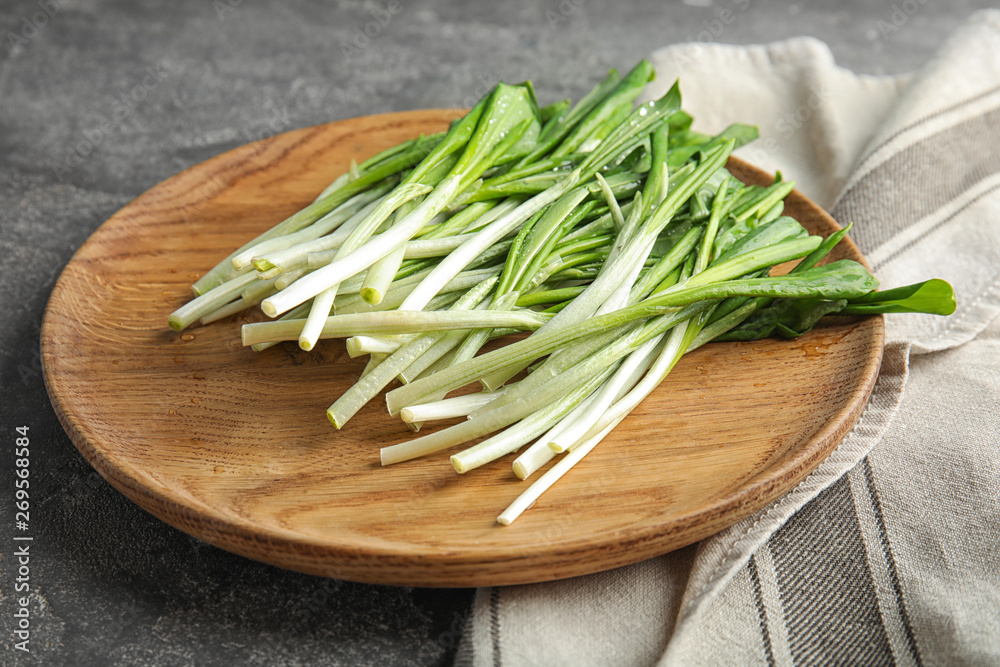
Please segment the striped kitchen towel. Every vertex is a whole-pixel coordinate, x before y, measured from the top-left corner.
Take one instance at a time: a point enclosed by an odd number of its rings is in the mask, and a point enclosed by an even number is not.
[[[691,44],[666,47],[651,56],[658,73],[647,94],[653,98],[680,75],[686,105],[703,131],[718,131],[735,120],[758,123],[763,139],[741,150],[743,158],[795,178],[803,192],[828,208],[841,223],[854,222],[853,236],[884,285],[902,285],[937,276],[952,282],[959,297],[959,310],[949,318],[912,315],[887,316],[887,345],[878,382],[858,423],[830,457],[786,496],[714,537],[671,554],[617,570],[565,581],[479,591],[456,662],[471,666],[570,665],[623,665],[1000,664],[1000,247],[1000,11],[976,13],[917,75],[902,77],[865,77],[837,67],[827,46],[813,39],[799,39],[763,46]]]

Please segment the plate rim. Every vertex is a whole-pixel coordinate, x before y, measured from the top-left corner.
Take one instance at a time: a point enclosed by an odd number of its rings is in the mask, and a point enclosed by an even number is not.
[[[877,380],[885,341],[884,318],[870,318],[878,343],[868,351],[864,385],[859,388],[862,397],[837,411],[844,418],[828,420],[800,451],[777,467],[766,468],[712,502],[700,505],[696,510],[659,525],[660,530],[621,527],[618,545],[635,545],[641,557],[623,559],[620,563],[592,568],[577,568],[567,574],[546,578],[510,576],[503,581],[477,579],[475,575],[430,578],[412,562],[424,556],[411,544],[383,543],[377,556],[396,569],[375,578],[366,575],[372,568],[349,564],[354,559],[371,558],[373,549],[321,541],[300,532],[262,525],[192,497],[179,497],[175,489],[159,484],[148,472],[123,459],[107,456],[99,445],[99,438],[75,415],[66,411],[49,373],[58,360],[51,343],[56,325],[51,306],[67,287],[68,276],[87,244],[119,224],[127,224],[127,211],[136,204],[155,198],[160,187],[180,184],[207,167],[243,163],[276,142],[288,142],[291,147],[332,125],[365,119],[393,123],[434,113],[443,120],[461,115],[462,109],[424,109],[354,117],[297,129],[240,146],[211,157],[157,183],[110,216],[78,248],[63,269],[49,297],[42,322],[40,342],[44,383],[55,413],[71,441],[95,470],[139,507],[176,528],[216,546],[251,559],[312,574],[382,584],[448,587],[530,583],[601,571],[664,553],[650,545],[670,534],[670,527],[686,528],[694,522],[711,528],[718,517],[734,506],[748,508],[726,526],[783,497],[829,455],[857,423]],[[462,566],[474,566],[484,561],[478,551],[448,551],[427,547],[437,561],[449,563],[460,573]],[[546,558],[556,560],[578,554],[580,544],[571,542],[545,550]],[[824,224],[840,229],[831,215],[795,189],[791,195],[821,211]],[[731,165],[758,176],[768,176],[764,171],[735,157]],[[246,545],[259,545],[263,539],[277,558],[265,559]],[[844,240],[867,268],[865,257],[849,237]],[[518,562],[525,556],[512,554],[499,562]],[[687,542],[694,542],[722,530],[724,525]],[[325,556],[323,567],[312,561]]]

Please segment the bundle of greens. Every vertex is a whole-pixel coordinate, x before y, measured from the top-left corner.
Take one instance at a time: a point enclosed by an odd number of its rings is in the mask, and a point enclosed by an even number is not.
[[[724,167],[733,149],[756,138],[756,128],[737,124],[714,137],[693,131],[676,83],[661,99],[636,106],[633,101],[654,74],[644,60],[623,78],[613,71],[574,107],[566,101],[539,108],[531,84],[499,84],[444,133],[410,140],[350,168],[305,208],[234,252],[193,286],[196,298],[169,316],[172,329],[214,321],[258,304],[274,320],[243,325],[243,343],[259,350],[293,339],[310,351],[320,338],[345,338],[350,356],[370,355],[361,379],[332,404],[326,414],[337,429],[396,379],[403,384],[386,394],[388,409],[416,430],[425,422],[467,416],[466,421],[380,451],[386,466],[490,436],[450,457],[460,474],[529,446],[512,462],[515,475],[524,480],[558,458],[497,520],[507,525],[598,443],[662,381],[684,353],[711,341],[801,336],[825,315],[912,312],[950,314],[956,306],[952,288],[940,279],[877,293],[877,281],[858,263],[845,260],[819,264],[848,230],[821,239],[782,213],[793,184],[779,177],[768,187],[744,185]],[[531,335],[484,354],[479,350],[492,339],[527,330]],[[478,381],[481,392],[448,398],[448,392]],[[772,266],[799,259],[788,275],[771,276]]]

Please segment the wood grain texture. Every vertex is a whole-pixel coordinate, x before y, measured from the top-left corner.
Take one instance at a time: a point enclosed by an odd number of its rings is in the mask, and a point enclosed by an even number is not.
[[[261,314],[246,314],[176,334],[167,329],[166,316],[190,297],[189,284],[234,248],[306,204],[355,157],[358,161],[414,135],[438,131],[460,111],[428,110],[351,119],[295,131],[235,149],[170,178],[134,200],[102,225],[71,259],[52,293],[42,331],[42,356],[48,392],[60,420],[82,454],[109,482],[146,510],[183,531],[232,552],[294,570],[350,580],[397,585],[446,586],[506,585],[571,577],[640,561],[700,540],[741,519],[790,489],[830,453],[857,420],[877,376],[884,336],[883,318],[839,318],[796,340],[707,345],[684,358],[660,388],[579,465],[509,528],[495,524],[496,515],[526,487],[510,471],[512,456],[459,477],[444,454],[382,469],[378,448],[413,436],[404,424],[387,416],[383,401],[376,399],[339,432],[326,421],[324,409],[358,377],[364,362],[348,358],[341,341],[323,341],[312,354],[287,343],[258,354],[240,346],[239,325]],[[814,232],[830,233],[835,221],[796,191],[789,196],[786,210]],[[767,175],[734,159],[730,166],[745,182],[770,182]],[[850,242],[839,245],[834,258],[863,259]],[[129,540],[128,525],[116,539]]]

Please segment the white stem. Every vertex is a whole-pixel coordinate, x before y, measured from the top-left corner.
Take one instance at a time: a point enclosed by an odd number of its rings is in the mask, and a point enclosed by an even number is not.
[[[446,255],[460,246],[474,236],[474,234],[460,234],[441,238],[418,239],[407,242],[404,248],[404,258],[409,259],[439,257]]]
[[[370,304],[375,305],[380,304],[401,266],[405,249],[405,246],[400,246],[391,253],[374,264],[367,271],[360,293],[363,300]]]
[[[339,430],[361,407],[366,404],[398,374],[445,335],[443,332],[435,332],[428,335],[416,337],[384,360],[377,368],[354,384],[327,409],[327,418]],[[495,277],[484,281],[464,294],[453,306],[452,314],[460,315],[486,297],[495,285],[497,280]]]
[[[275,278],[282,273],[283,269],[276,267],[272,267],[272,268],[257,272],[257,277],[262,280],[269,280]],[[294,265],[290,265],[285,268],[300,268]]]
[[[283,289],[296,280],[310,271],[306,268],[300,268],[288,271],[284,271],[274,279],[274,287],[278,290]]]
[[[571,445],[584,437],[608,409],[614,401],[618,400],[637,383],[652,362],[663,337],[661,336],[650,340],[639,347],[626,358],[610,380],[593,396],[584,409],[579,411],[572,420],[566,419],[563,429],[550,436],[547,444],[555,452],[559,453],[567,450]]]
[[[494,328],[513,328],[533,330],[538,328],[549,319],[549,315],[528,310],[506,311],[488,311],[449,310],[445,311],[394,311],[328,316],[319,338],[349,337],[361,334],[368,335],[441,332],[459,329]],[[251,323],[243,325],[242,334],[244,345],[271,341],[296,340],[304,323],[302,319]]]
[[[524,452],[515,459],[512,465],[513,473],[523,481],[550,461],[556,456],[556,452],[547,445],[548,434],[545,434],[534,443]],[[549,431],[559,428],[560,424],[558,424]],[[561,423],[567,419],[564,417]]]
[[[405,310],[420,310],[453,278],[484,251],[506,236],[514,229],[540,210],[558,199],[574,185],[578,177],[572,174],[559,184],[525,201],[481,230],[442,260],[399,307]]]
[[[600,332],[576,342],[575,344],[553,352],[525,378],[515,384],[507,385],[508,391],[502,400],[504,402],[515,400],[529,395],[541,386],[591,356],[606,350],[614,344],[624,342],[626,338],[631,338],[639,334],[638,327],[628,326],[624,328],[617,326],[615,330]],[[533,360],[502,364],[500,367],[505,374],[510,374],[512,365],[517,370],[527,368]],[[480,382],[485,384],[486,379],[481,377]]]
[[[261,302],[262,309],[269,317],[274,317],[318,294],[329,286],[337,284],[367,268],[408,240],[453,198],[460,185],[459,176],[445,178],[408,216],[385,232],[346,256],[300,279],[281,292]]]
[[[388,355],[375,353],[370,356],[366,365],[362,372],[360,377],[365,377],[381,364]]]
[[[398,375],[398,379],[402,384],[406,384],[420,376],[433,364],[460,345],[469,333],[465,330],[449,332],[443,337],[431,348],[424,353]]]
[[[251,284],[257,280],[256,272],[250,271],[235,277],[227,282],[223,283],[188,302],[169,315],[168,322],[171,328],[177,331],[185,328],[202,317],[229,303]]]
[[[598,380],[593,380],[602,368],[608,368],[609,364],[617,359],[615,348],[589,356],[576,365],[563,376],[544,383],[534,391],[517,393],[517,398],[512,400],[510,390],[494,403],[503,403],[495,409],[477,411],[477,415],[463,423],[414,440],[383,448],[381,452],[382,465],[387,465],[404,461],[438,451],[499,430],[539,411],[539,406],[550,406],[561,402],[567,395],[568,387],[574,400],[558,417],[567,412],[579,401],[596,388],[592,381],[602,382],[606,374],[597,375]],[[619,340],[618,345],[629,345],[629,336]],[[438,386],[434,393],[447,389]],[[535,436],[551,425],[547,424]],[[586,392],[576,396],[578,390]],[[412,403],[403,403],[401,407]],[[393,408],[390,402],[390,414]]]
[[[334,260],[344,257],[355,250],[375,232],[389,217],[398,208],[411,200],[428,192],[430,187],[419,184],[408,184],[399,187],[389,195],[382,199],[378,206],[354,229],[337,251]],[[299,344],[302,349],[308,351],[314,347],[323,329],[326,319],[331,313],[338,289],[340,284],[333,284],[314,298],[311,310],[299,338]],[[395,268],[391,273],[395,276]]]
[[[333,286],[318,295],[313,299],[311,308],[298,338],[299,347],[305,351],[309,351],[313,349],[321,334],[324,326],[331,313],[334,301],[336,297],[337,286]]]
[[[382,197],[390,188],[390,186],[381,186],[359,194],[348,200],[307,227],[296,232],[263,241],[234,256],[232,260],[234,268],[241,270],[251,265],[254,259],[292,246],[301,242],[317,238],[329,233],[341,226],[353,216],[356,212],[367,204]]]
[[[394,283],[378,305],[372,305],[362,299],[359,293],[352,298],[346,299],[342,304],[338,304],[336,312],[340,314],[372,312],[397,309],[404,299],[415,287],[420,278],[412,280],[408,278]],[[464,272],[458,276],[441,290],[441,295],[466,290],[499,273],[502,267],[487,268]]]
[[[653,247],[655,239],[649,239],[644,251],[637,254],[633,265],[624,269],[624,276],[616,289],[612,292],[601,306],[596,311],[594,315],[599,316],[619,309],[629,305],[629,297],[645,261]]]
[[[643,379],[621,399],[613,404],[585,435],[583,440],[579,440],[570,447],[570,451],[582,446],[590,438],[605,429],[609,424],[616,423],[626,416],[659,385],[684,353],[683,342],[690,321],[685,321],[671,330],[666,342],[653,364]]]
[[[247,304],[242,299],[238,299],[230,303],[215,310],[199,319],[200,325],[206,325],[242,311],[250,307],[251,304]]]
[[[413,338],[413,336],[373,336],[358,335],[350,337],[346,341],[346,346],[349,356],[353,358],[367,354],[390,354],[396,351],[404,344]]]
[[[483,406],[496,399],[502,392],[477,392],[433,402],[403,408],[399,413],[404,422],[420,422],[466,416],[476,409]]]
[[[330,263],[335,255],[337,250],[350,235],[371,213],[380,204],[381,200],[375,200],[357,212],[332,233],[318,238],[304,239],[289,247],[261,256],[255,257],[255,262],[265,267],[273,266],[285,271],[294,266],[302,266],[306,268],[318,268]],[[323,254],[330,252],[322,263],[313,265],[309,260],[310,256]]]
[[[527,489],[497,517],[497,522],[503,525],[509,525],[536,502],[540,496],[599,444],[624,416],[610,424],[571,452],[563,456],[558,462]]]
[[[275,291],[277,279],[269,280],[258,280],[247,287],[241,294],[241,298],[245,305],[250,306],[258,304],[261,300]]]
[[[281,319],[286,320],[298,319],[307,315],[311,304],[307,303],[308,304],[303,304],[283,315]],[[280,343],[278,341],[271,342],[257,343],[252,345],[251,348],[254,352],[259,352]]]
[[[509,428],[473,446],[454,455],[450,459],[456,472],[463,473],[491,462],[514,451],[547,430],[578,403],[589,395],[611,372],[610,367],[583,384],[572,389],[561,398],[542,407]]]

